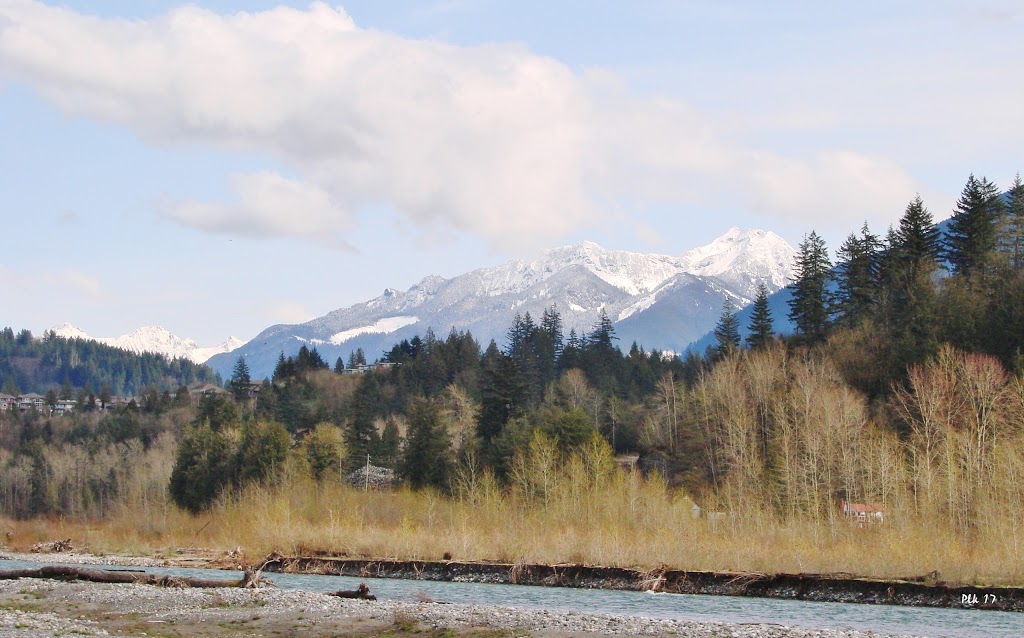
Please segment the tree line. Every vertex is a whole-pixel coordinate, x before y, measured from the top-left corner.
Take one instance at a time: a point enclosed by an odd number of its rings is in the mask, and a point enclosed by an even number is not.
[[[170,359],[160,354],[131,352],[89,340],[77,338],[69,339],[57,336],[53,331],[46,331],[41,339],[34,338],[30,330],[24,329],[16,333],[9,327],[0,330],[0,391],[14,396],[32,392],[42,394],[52,390],[59,399],[75,399],[81,391],[87,395],[139,396],[150,388],[160,392],[198,383],[222,383],[217,374],[207,367],[184,359]]]

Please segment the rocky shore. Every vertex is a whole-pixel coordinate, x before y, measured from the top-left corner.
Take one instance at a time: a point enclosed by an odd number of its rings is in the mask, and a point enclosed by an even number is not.
[[[767,624],[733,624],[649,619],[605,614],[516,609],[497,606],[430,603],[373,602],[341,599],[317,593],[271,589],[172,589],[141,585],[100,584],[25,579],[0,582],[0,636],[36,637],[62,635],[234,636],[246,635],[361,636],[384,633],[397,637],[423,635],[450,638],[457,636],[518,638],[525,635],[547,636],[626,635],[675,636],[686,638],[877,638],[879,634],[854,631],[806,630]]]

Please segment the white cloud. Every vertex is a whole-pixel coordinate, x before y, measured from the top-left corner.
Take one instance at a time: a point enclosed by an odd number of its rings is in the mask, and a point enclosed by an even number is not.
[[[196,201],[180,202],[169,207],[162,214],[182,224],[209,231],[252,236],[296,235],[327,243],[345,245],[342,233],[353,225],[348,213],[334,204],[330,196],[322,189],[313,184],[287,179],[273,172],[235,173],[230,178],[238,203],[225,205]]]
[[[862,219],[862,204],[898,210],[917,189],[897,165],[848,151],[825,152],[809,159],[749,149],[724,140],[711,118],[677,99],[636,96],[614,74],[598,70],[577,74],[561,63],[510,44],[462,47],[359,28],[345,12],[318,1],[305,10],[283,8],[224,16],[190,5],[145,22],[97,18],[27,0],[0,0],[0,72],[26,82],[67,112],[128,126],[146,139],[165,144],[194,142],[274,156],[298,178],[263,172],[230,175],[236,203],[177,202],[161,213],[177,222],[208,231],[267,236],[289,235],[342,245],[359,212],[370,205],[389,204],[422,229],[437,224],[484,237],[496,245],[545,244],[587,224],[603,221],[619,202],[645,199],[680,204],[751,206],[773,214],[799,217],[828,206],[830,214]]]

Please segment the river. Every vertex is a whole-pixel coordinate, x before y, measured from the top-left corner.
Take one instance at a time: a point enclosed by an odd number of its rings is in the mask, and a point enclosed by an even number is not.
[[[505,585],[273,573],[267,575],[278,587],[319,592],[353,589],[363,581],[380,600],[415,601],[506,606],[518,608],[576,611],[666,619],[747,623],[769,623],[813,629],[852,629],[882,633],[957,638],[995,637],[1020,638],[1024,635],[1024,613],[975,610],[815,602],[727,596],[705,596],[624,591]],[[211,578],[240,578],[240,572],[201,569],[146,567],[145,572]],[[37,568],[41,563],[11,560],[0,563],[3,568]],[[130,569],[100,565],[83,565],[100,569]]]

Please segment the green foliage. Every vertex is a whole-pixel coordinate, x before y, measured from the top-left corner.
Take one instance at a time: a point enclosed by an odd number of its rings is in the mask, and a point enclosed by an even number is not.
[[[234,474],[236,487],[252,483],[263,483],[273,478],[283,467],[288,454],[291,440],[287,431],[282,424],[272,421],[246,421],[242,426],[241,439],[234,460],[236,470]]]
[[[758,293],[753,303],[751,321],[748,327],[749,333],[746,340],[748,346],[754,349],[766,348],[775,338],[775,329],[768,302],[768,292],[766,287],[762,282],[758,287]]]
[[[838,322],[848,325],[855,325],[872,315],[878,297],[881,243],[877,236],[872,234],[865,223],[859,236],[851,233],[837,252],[836,287],[834,304],[839,316]]]
[[[200,511],[212,503],[223,488],[229,484],[232,474],[233,449],[226,431],[212,429],[207,421],[202,424],[187,430],[180,441],[177,455],[169,483],[169,492],[172,499],[177,505],[192,512]]]
[[[831,279],[831,264],[824,240],[813,231],[805,236],[799,247],[795,265],[795,282],[791,285],[792,297],[789,302],[790,310],[789,317],[794,323],[801,338],[808,343],[815,343],[824,340],[829,325],[828,286]]]
[[[168,360],[165,356],[149,353],[137,354],[89,340],[61,338],[48,330],[41,339],[35,339],[30,331],[22,330],[16,336],[12,328],[4,328],[0,333],[0,379],[4,380],[5,393],[16,394],[24,392],[44,393],[47,389],[60,387],[68,399],[74,388],[84,388],[87,383],[93,388],[106,388],[108,393],[119,396],[140,394],[144,388],[151,386],[163,390],[171,390],[180,386],[198,383],[219,383],[216,375],[208,368],[183,359]]]
[[[408,417],[409,424],[404,456],[401,467],[401,476],[412,488],[417,489],[430,486],[441,489],[448,489],[453,457],[451,438],[445,427],[440,415],[440,410],[437,404],[429,400],[419,399],[411,404]]]
[[[950,223],[946,239],[946,254],[954,273],[970,278],[976,271],[984,270],[997,246],[997,224],[1001,218],[1002,210],[998,188],[984,177],[977,179],[971,174],[963,190]]]
[[[322,423],[317,425],[305,440],[305,447],[306,457],[309,463],[312,476],[318,482],[326,479],[337,480],[341,469],[341,463],[344,456],[344,447],[340,430],[332,423]]]
[[[249,368],[243,356],[240,356],[237,361],[234,367],[232,376],[228,384],[229,388],[236,400],[241,401],[247,397],[248,387],[251,381]]]
[[[740,346],[741,340],[739,330],[739,321],[736,315],[736,309],[731,299],[727,298],[723,304],[722,313],[715,327],[714,332],[716,343],[713,349],[713,359],[719,359],[737,350]]]

